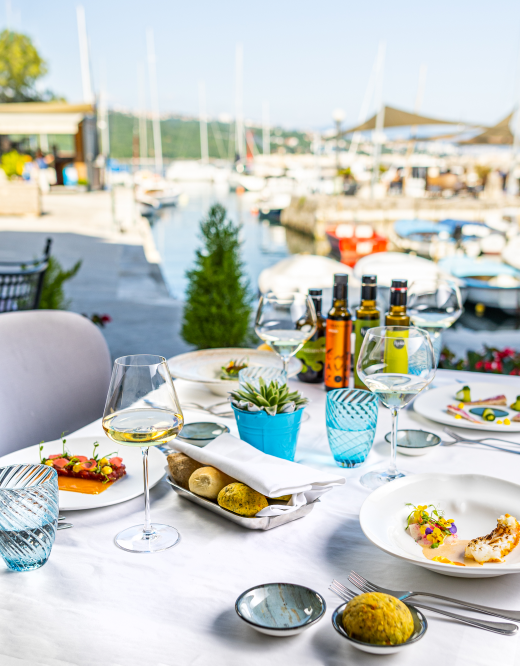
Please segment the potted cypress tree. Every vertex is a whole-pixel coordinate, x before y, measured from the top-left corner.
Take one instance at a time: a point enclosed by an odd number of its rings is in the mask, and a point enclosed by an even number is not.
[[[200,349],[228,347],[238,347],[246,343],[250,333],[250,322],[252,297],[240,257],[239,226],[226,218],[226,210],[221,204],[215,204],[209,210],[207,218],[201,221],[200,228],[204,247],[196,252],[195,267],[185,273],[189,281],[181,333],[184,340]]]

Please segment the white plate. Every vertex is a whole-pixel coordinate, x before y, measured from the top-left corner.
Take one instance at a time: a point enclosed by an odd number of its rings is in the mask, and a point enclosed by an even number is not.
[[[429,390],[418,396],[414,403],[414,410],[421,415],[433,421],[455,427],[460,428],[483,430],[503,433],[512,432],[520,432],[520,422],[513,422],[509,425],[498,425],[494,422],[489,423],[483,421],[478,424],[461,419],[457,419],[446,412],[448,404],[458,405],[461,401],[456,399],[455,394],[462,389],[462,384],[454,384]],[[500,384],[469,382],[472,400],[483,399],[505,394],[507,398],[507,405],[512,404],[520,393],[520,381],[518,387]],[[488,407],[508,411],[510,419],[519,413],[512,410],[507,406],[493,406]],[[478,419],[478,416],[472,414],[468,411],[477,405],[464,408],[472,416]]]
[[[250,366],[262,366],[282,368],[282,362],[279,356],[273,352],[246,348],[220,348],[195,351],[179,355],[169,359],[168,364],[173,377],[195,382],[200,382],[206,385],[214,394],[227,396],[229,391],[237,390],[239,385],[238,381],[220,379],[221,368],[226,365],[232,360],[239,360],[248,357]],[[299,359],[292,357],[289,362],[288,373],[289,377],[295,376],[301,370],[302,364]]]
[[[471,539],[488,534],[496,527],[498,516],[508,513],[520,519],[520,486],[497,478],[480,475],[421,474],[408,476],[390,483],[374,491],[364,502],[360,511],[360,523],[365,536],[376,546],[392,556],[445,575],[470,578],[492,577],[520,572],[520,544],[507,556],[504,563],[489,563],[476,567],[462,567],[428,560],[422,553],[422,549],[405,531],[407,517],[411,508],[406,503],[427,505],[432,504],[445,511],[445,517],[454,519],[460,539]]]
[[[92,456],[94,442],[100,442],[97,451],[102,457],[117,450],[126,467],[126,475],[117,481],[105,491],[98,495],[91,495],[59,490],[59,507],[61,511],[67,511],[97,508],[108,506],[126,501],[143,494],[143,466],[141,449],[122,446],[118,448],[116,444],[104,436],[98,437],[66,438],[66,449],[72,454]],[[23,463],[40,463],[39,444],[0,457],[0,466]],[[166,456],[155,447],[150,447],[149,458],[149,483],[151,488],[159,482],[165,474]],[[62,440],[44,443],[43,455],[48,456],[62,451]]]

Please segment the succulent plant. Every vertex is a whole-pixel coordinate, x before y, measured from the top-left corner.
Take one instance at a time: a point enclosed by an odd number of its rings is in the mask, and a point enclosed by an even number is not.
[[[252,384],[247,384],[239,390],[230,392],[231,401],[236,408],[251,412],[264,411],[270,415],[274,415],[284,413],[290,413],[302,408],[309,402],[299,391],[290,392],[287,384],[279,385],[274,379],[268,386],[264,380],[260,377],[258,390]]]

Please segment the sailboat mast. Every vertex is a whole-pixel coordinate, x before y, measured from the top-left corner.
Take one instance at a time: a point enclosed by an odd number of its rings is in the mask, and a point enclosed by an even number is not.
[[[91,78],[89,52],[87,32],[86,27],[86,23],[84,7],[81,5],[77,5],[77,18],[78,36],[80,55],[81,74],[82,80],[83,99],[85,103],[92,104],[94,100]]]
[[[382,134],[384,126],[384,122],[385,108],[383,102],[383,91],[384,67],[386,48],[386,42],[381,42],[379,46],[378,67],[378,81],[376,102],[377,113],[375,130],[373,134],[374,150],[373,170],[371,184],[371,198],[373,199],[375,195],[375,187],[378,181],[382,141]]]
[[[201,162],[207,163],[209,159],[208,142],[207,116],[206,113],[206,105],[205,82],[200,80],[199,85],[199,115],[200,133],[201,155]]]
[[[145,78],[145,72],[144,65],[140,64],[138,67],[138,81],[139,103],[139,154],[142,168],[145,161],[148,157],[147,130],[146,105]]]
[[[147,29],[147,48],[149,75],[153,120],[153,133],[155,160],[155,168],[157,173],[162,175],[163,167],[162,147],[160,123],[158,93],[156,66],[156,59],[154,43],[154,35],[152,27]]]
[[[263,155],[270,155],[270,130],[269,107],[269,101],[264,101],[262,106],[263,112],[263,130],[262,134],[263,144]]]
[[[240,162],[245,162],[245,151],[243,111],[243,46],[241,43],[237,43],[236,48],[236,61],[235,104],[235,111],[236,121],[235,125],[236,133],[236,152]]]

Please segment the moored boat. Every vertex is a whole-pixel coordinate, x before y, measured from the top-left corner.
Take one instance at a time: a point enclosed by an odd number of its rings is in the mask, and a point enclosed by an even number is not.
[[[333,251],[340,255],[342,263],[352,267],[362,258],[373,253],[385,252],[388,245],[388,240],[375,232],[373,228],[367,224],[352,224],[340,223],[342,224],[332,225],[326,228],[326,234]]]

